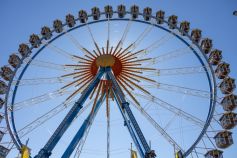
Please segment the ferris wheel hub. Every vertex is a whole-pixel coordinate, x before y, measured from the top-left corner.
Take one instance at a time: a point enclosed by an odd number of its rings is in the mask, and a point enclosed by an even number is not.
[[[109,54],[104,54],[102,55],[98,57],[97,57],[96,61],[96,65],[99,67],[112,67],[114,65],[115,61],[115,60],[114,56],[113,56]]]

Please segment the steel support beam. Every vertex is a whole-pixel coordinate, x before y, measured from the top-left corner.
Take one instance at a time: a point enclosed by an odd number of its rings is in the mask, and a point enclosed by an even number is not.
[[[74,137],[65,151],[61,158],[69,158],[73,152],[80,141],[83,137],[86,131],[91,124],[95,117],[105,98],[105,95],[103,95],[97,102],[93,113],[90,113],[83,123],[82,125]]]
[[[144,152],[142,147],[137,137],[137,135],[136,135],[134,130],[131,125],[129,120],[125,114],[120,104],[119,98],[115,91],[113,89],[113,91],[115,94],[115,99],[119,109],[123,117],[124,121],[124,126],[126,126],[127,127],[130,134],[137,149],[141,158],[144,158],[145,153]]]
[[[112,81],[113,89],[113,90],[117,97],[118,95],[120,102],[121,100],[122,107],[127,116],[128,116],[129,120],[128,122],[131,123],[132,126],[136,135],[138,136],[138,140],[140,141],[142,148],[143,146],[144,151],[140,151],[139,153],[145,153],[145,155],[141,155],[141,157],[146,158],[154,158],[156,156],[153,150],[151,150],[140,128],[129,106],[129,104],[126,100],[124,95],[118,83],[117,82],[115,77],[111,71],[107,71],[106,74],[107,72],[108,79]]]
[[[62,136],[68,128],[82,107],[84,103],[94,88],[99,82],[105,71],[105,68],[100,68],[99,71],[95,77],[85,90],[83,91],[81,96],[71,109],[55,131],[46,144],[39,152],[38,155],[35,156],[35,158],[48,158],[51,154],[52,151]]]

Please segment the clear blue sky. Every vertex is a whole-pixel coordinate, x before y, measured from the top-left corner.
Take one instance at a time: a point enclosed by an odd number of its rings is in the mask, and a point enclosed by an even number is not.
[[[141,9],[147,6],[153,8],[153,13],[157,10],[161,9],[165,11],[167,15],[175,14],[182,20],[190,21],[191,25],[191,28],[200,28],[203,32],[203,36],[213,39],[214,47],[223,51],[223,60],[230,64],[231,70],[230,76],[237,79],[237,55],[236,51],[237,21],[237,17],[232,14],[234,10],[237,10],[237,0],[227,0],[229,1],[221,0],[217,1],[213,0],[208,1],[204,0],[194,1],[196,0],[181,0],[177,1],[169,0],[119,0],[92,0],[88,1],[82,0],[73,0],[69,1],[65,0],[53,0],[49,1],[45,0],[37,1],[23,0],[19,1],[7,0],[1,0],[0,5],[0,17],[1,21],[0,32],[0,66],[7,64],[7,61],[10,54],[17,51],[18,45],[23,42],[27,42],[30,34],[35,33],[39,33],[41,27],[45,25],[52,26],[53,20],[58,19],[64,20],[66,15],[70,13],[77,16],[78,10],[83,9],[89,12],[93,6],[97,6],[102,10],[105,5],[110,4],[115,8],[120,4],[124,4],[128,7],[134,4],[139,5]],[[112,147],[118,155],[111,158],[116,158],[122,155],[129,156],[122,152],[124,152],[131,141],[128,135],[124,135],[126,130],[114,132],[115,141],[119,141],[121,139],[128,140],[126,147]],[[94,157],[95,153],[103,157],[105,149],[91,148],[93,143],[93,139],[99,138],[101,136],[95,132],[94,133],[89,140],[90,145],[86,146],[88,150],[84,152],[86,158]],[[231,158],[237,155],[236,147],[237,149],[237,130],[234,128],[233,133],[234,140],[236,143],[229,148],[225,153],[224,158]],[[105,121],[101,116],[96,125],[94,131],[100,126],[105,127]],[[121,117],[115,115],[114,119],[115,129],[120,129],[116,126],[122,125],[117,122],[121,121]],[[44,127],[40,130],[50,133],[53,131],[53,124],[51,123],[52,127]],[[23,120],[27,120],[27,117],[23,118],[23,116],[17,116]],[[151,143],[155,144],[160,141],[156,139]],[[63,140],[66,144],[70,141],[65,138]],[[157,151],[158,155],[162,155],[161,151]],[[99,133],[103,133],[105,129],[102,129]],[[37,146],[37,143],[33,144],[32,140],[32,146]],[[100,145],[100,141],[94,144]],[[57,149],[61,150],[65,145]],[[78,120],[82,121],[85,116]],[[105,116],[104,111],[101,115]],[[36,132],[33,136],[37,136]],[[95,150],[94,155],[93,154],[93,149]],[[114,113],[119,112],[114,110]],[[28,97],[31,95],[27,93]],[[21,94],[22,97],[25,94]],[[118,144],[124,144],[122,142]]]

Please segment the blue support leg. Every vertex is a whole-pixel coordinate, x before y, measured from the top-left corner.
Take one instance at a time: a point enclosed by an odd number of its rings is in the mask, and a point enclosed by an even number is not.
[[[92,123],[92,121],[95,117],[105,98],[105,95],[103,95],[97,102],[93,113],[90,113],[83,123],[82,125],[76,134],[67,148],[61,158],[69,158],[71,154],[72,154],[75,149],[77,145],[83,137],[90,124]]]
[[[43,149],[41,149],[39,153],[34,157],[37,158],[48,158],[51,154],[52,151],[62,136],[68,128],[82,107],[82,106],[94,88],[99,82],[105,71],[105,68],[100,68],[99,72],[97,74],[90,84],[88,86],[82,93],[81,97],[79,99],[74,105],[63,120],[60,124],[56,130],[50,138],[46,144]]]
[[[139,155],[143,158],[145,157],[145,155],[142,148],[136,135],[131,125],[129,120],[123,111],[123,110],[118,100],[119,100],[119,98],[114,91],[115,95],[115,99],[119,109],[123,117],[125,124],[123,124],[127,127],[130,134],[137,149],[138,149]]]
[[[107,71],[106,74],[107,72],[108,80],[109,78],[112,82],[114,92],[116,93],[121,101],[122,105],[122,109],[123,107],[129,119],[130,120],[132,125],[135,130],[135,132],[138,137],[141,144],[144,149],[145,153],[145,158],[152,158],[156,157],[156,155],[153,150],[151,150],[140,128],[129,106],[129,104],[126,100],[124,94],[123,94],[121,89],[116,80],[116,79],[111,71]]]

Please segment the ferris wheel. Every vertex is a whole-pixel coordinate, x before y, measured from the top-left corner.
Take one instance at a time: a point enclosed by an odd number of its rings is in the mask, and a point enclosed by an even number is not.
[[[232,130],[237,123],[237,116],[234,111],[237,105],[237,96],[233,93],[236,86],[234,79],[229,76],[230,70],[230,65],[222,60],[222,51],[214,47],[211,39],[203,37],[200,29],[190,29],[190,23],[186,21],[178,22],[178,17],[174,15],[166,16],[165,12],[161,10],[155,12],[149,7],[142,9],[135,5],[128,8],[122,4],[115,9],[109,5],[104,7],[102,12],[98,7],[91,8],[91,14],[84,10],[80,10],[77,17],[70,14],[66,15],[65,22],[58,19],[54,20],[52,27],[43,26],[39,34],[32,34],[29,39],[29,43],[21,43],[17,52],[9,56],[9,65],[1,66],[0,95],[1,114],[0,145],[0,158],[11,157],[25,157],[44,158],[53,157],[57,158],[100,157],[104,158],[129,157],[131,153],[135,153],[134,157],[149,158],[159,157],[192,158],[224,158],[224,150],[233,144]],[[130,149],[131,141],[135,146]]]

